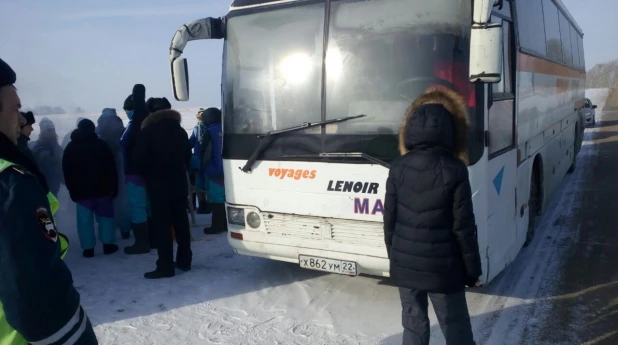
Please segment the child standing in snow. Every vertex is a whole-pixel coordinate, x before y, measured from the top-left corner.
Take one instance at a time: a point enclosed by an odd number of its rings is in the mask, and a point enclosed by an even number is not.
[[[403,345],[429,345],[430,327],[428,316],[428,297],[430,298],[446,340],[446,345],[475,345],[464,290],[466,285],[472,287],[480,285],[479,278],[482,274],[476,226],[467,167],[467,116],[466,104],[460,95],[448,89],[430,88],[415,101],[409,109],[399,136],[399,145],[401,156],[393,161],[386,186],[384,221],[385,242],[390,262],[390,277],[399,288],[402,307]]]
[[[65,150],[62,162],[66,185],[72,199],[77,205],[77,221],[78,233],[84,257],[93,257],[96,240],[94,234],[94,220],[97,219],[100,240],[103,244],[104,254],[108,255],[117,251],[118,247],[115,243],[115,225],[113,201],[118,192],[118,179],[116,165],[112,152],[105,142],[96,135],[94,123],[87,118],[79,122],[78,127],[71,136],[71,141]]]

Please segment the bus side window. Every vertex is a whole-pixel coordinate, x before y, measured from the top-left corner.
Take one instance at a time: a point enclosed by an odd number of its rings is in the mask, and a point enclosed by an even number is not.
[[[503,99],[507,95],[500,95],[503,94],[513,94],[513,52],[512,36],[511,27],[512,27],[510,22],[494,15],[493,14],[491,21],[495,23],[498,22],[502,22],[503,30],[503,77],[500,83],[492,84],[493,89],[494,99]]]
[[[514,79],[514,53],[511,22],[496,16],[492,16],[492,22],[502,22],[503,28],[503,46],[504,50],[503,75],[501,82],[491,85],[493,97],[493,104],[488,110],[489,153],[490,159],[508,151],[514,147],[514,100],[515,96],[513,91]]]

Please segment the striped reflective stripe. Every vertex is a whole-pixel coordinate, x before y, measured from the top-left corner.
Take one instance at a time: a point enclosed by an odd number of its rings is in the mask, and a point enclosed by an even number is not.
[[[76,343],[85,331],[87,323],[87,317],[81,306],[77,306],[79,307],[74,315],[63,327],[50,337],[37,341],[30,342],[31,345],[54,345],[61,340],[70,334],[79,323],[79,326],[76,331],[72,334],[68,340],[63,342],[62,344],[69,345]]]

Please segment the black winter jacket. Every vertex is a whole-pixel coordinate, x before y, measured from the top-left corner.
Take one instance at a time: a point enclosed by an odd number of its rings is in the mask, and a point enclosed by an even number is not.
[[[403,155],[392,162],[386,187],[384,222],[385,242],[389,254],[391,278],[397,286],[428,292],[451,293],[463,290],[466,284],[472,285],[482,273],[477,236],[477,232],[466,163],[465,143],[467,130],[465,103],[456,93],[440,89],[429,89],[409,109],[400,137],[400,149]]]
[[[112,152],[108,145],[95,134],[94,126],[88,130],[80,128],[73,131],[71,135],[71,141],[67,146],[64,152],[62,165],[65,179],[65,183],[73,201],[87,200],[109,196],[116,197],[118,190],[118,175],[115,160]]]
[[[191,148],[186,130],[181,127],[181,115],[175,110],[160,110],[149,115],[142,123],[142,129],[133,153],[133,160],[138,173],[145,179],[150,198],[159,200],[164,199],[179,199],[188,197],[188,182],[187,171],[191,158]]]

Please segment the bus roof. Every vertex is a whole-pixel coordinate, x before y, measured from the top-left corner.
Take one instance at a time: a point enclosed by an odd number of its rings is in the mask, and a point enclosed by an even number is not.
[[[258,7],[265,5],[269,5],[282,3],[286,3],[300,1],[302,0],[233,0],[230,7],[230,11],[241,9],[245,8]]]
[[[303,0],[232,0],[230,11],[241,9],[245,8],[258,7],[266,5],[278,4],[282,3],[299,2]],[[583,36],[583,32],[577,23],[561,0],[553,0],[556,4],[559,9],[565,16],[573,25],[576,30]]]

